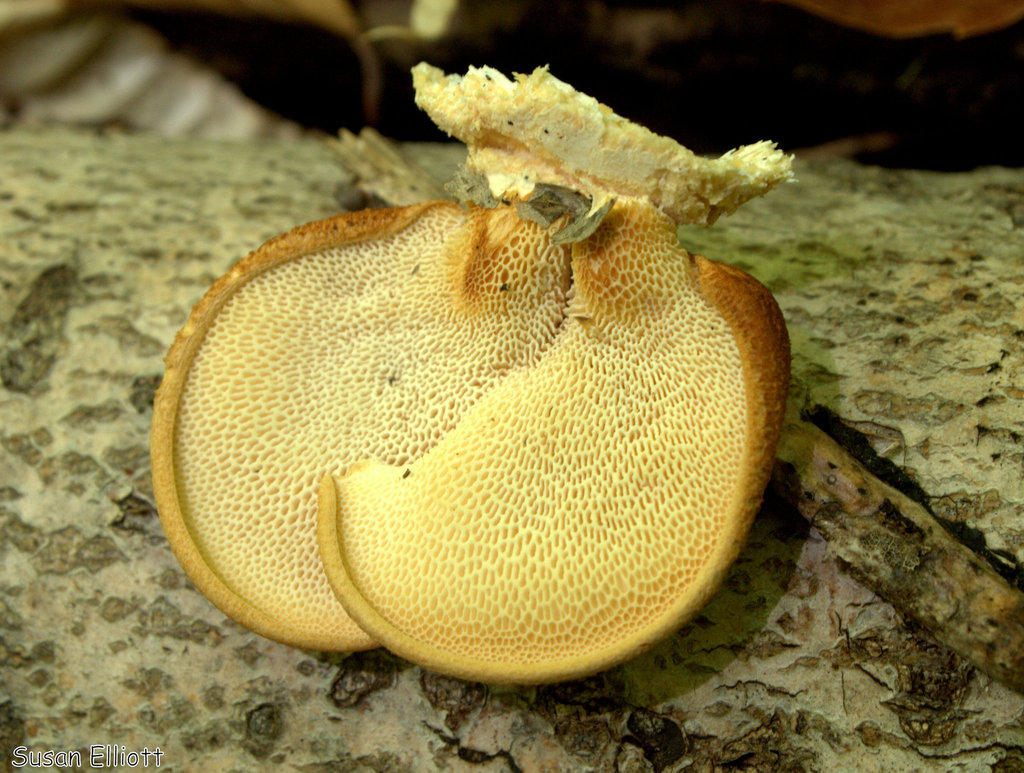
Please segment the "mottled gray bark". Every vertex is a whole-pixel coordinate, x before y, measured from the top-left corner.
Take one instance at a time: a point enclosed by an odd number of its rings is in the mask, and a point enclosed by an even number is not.
[[[850,575],[848,562],[834,558],[820,532],[771,495],[725,585],[696,619],[650,653],[589,680],[529,689],[491,688],[432,675],[378,650],[345,658],[298,651],[263,639],[227,620],[190,586],[168,549],[151,503],[147,449],[150,404],[167,345],[210,282],[261,241],[300,222],[327,216],[362,198],[330,147],[315,141],[232,144],[73,132],[8,130],[0,137],[0,759],[22,744],[33,750],[78,750],[98,743],[162,749],[164,770],[536,771],[809,770],[1014,770],[1024,766],[1024,698],[981,673]],[[797,165],[799,180],[711,228],[681,231],[688,248],[745,268],[770,285],[785,313],[794,345],[794,408],[825,405],[896,466],[937,516],[970,529],[1011,570],[1024,558],[1024,310],[1024,191],[1019,170],[986,169],[960,175],[887,171],[836,161]],[[405,151],[417,158],[449,152],[416,146]]]

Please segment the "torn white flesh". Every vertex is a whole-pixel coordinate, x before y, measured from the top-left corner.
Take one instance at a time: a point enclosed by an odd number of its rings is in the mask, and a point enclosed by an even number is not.
[[[541,67],[512,81],[491,67],[470,68],[465,76],[448,75],[423,62],[412,69],[417,103],[442,130],[468,144],[469,152],[466,168],[485,177],[490,194],[497,200],[528,200],[539,183],[564,187],[581,193],[591,199],[590,215],[617,198],[647,203],[665,213],[678,224],[709,224],[749,200],[792,178],[791,158],[766,140],[733,150],[716,159],[704,159],[672,140],[622,118],[593,98],[578,92]]]

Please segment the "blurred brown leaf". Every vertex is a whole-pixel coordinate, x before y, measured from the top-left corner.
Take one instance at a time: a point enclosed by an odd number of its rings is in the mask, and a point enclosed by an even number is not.
[[[116,125],[174,136],[241,137],[296,136],[302,128],[252,102],[222,76],[190,58],[170,50],[164,40],[147,26],[113,15],[94,13],[55,18],[49,24],[28,27],[0,39],[0,116],[9,113],[9,119],[28,124]]]
[[[991,32],[1008,26],[1024,17],[1024,0],[767,0],[789,4],[834,22],[887,37],[902,38],[948,32],[960,38]]]

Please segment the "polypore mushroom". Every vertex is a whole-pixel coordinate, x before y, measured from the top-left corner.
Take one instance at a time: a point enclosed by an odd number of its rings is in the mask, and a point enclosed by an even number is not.
[[[212,287],[172,346],[156,406],[152,440],[155,491],[168,539],[193,582],[225,612],[266,636],[309,648],[353,649],[377,642],[424,666],[453,675],[495,682],[539,682],[579,676],[631,657],[671,632],[706,601],[739,551],[766,485],[781,424],[788,374],[788,343],[781,315],[768,291],[745,273],[685,252],[675,237],[678,222],[708,222],[789,177],[789,159],[765,142],[708,161],[623,119],[540,70],[514,83],[486,67],[454,79],[422,64],[415,71],[419,102],[443,128],[470,142],[466,190],[492,207],[441,202],[346,215],[305,226],[266,244]]]

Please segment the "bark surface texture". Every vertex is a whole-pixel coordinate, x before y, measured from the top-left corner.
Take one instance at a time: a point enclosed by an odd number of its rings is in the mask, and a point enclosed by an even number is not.
[[[12,764],[14,749],[69,751],[102,744],[163,750],[162,771],[431,771],[870,771],[1024,770],[1024,698],[980,671],[860,581],[857,553],[836,554],[821,533],[776,494],[770,496],[724,586],[696,619],[647,655],[587,680],[534,688],[492,688],[426,673],[379,650],[343,657],[300,651],[268,641],[230,622],[189,585],[165,542],[152,504],[147,448],[152,399],[167,346],[209,284],[260,242],[295,225],[371,201],[328,144],[314,139],[235,144],[81,132],[11,129],[0,135],[0,767]],[[774,291],[787,318],[794,349],[793,411],[824,412],[898,472],[900,486],[989,557],[984,562],[1017,583],[1024,558],[1024,186],[1020,170],[991,168],[960,174],[888,171],[837,160],[797,164],[798,180],[709,229],[682,229],[683,246],[750,271]],[[439,167],[457,162],[458,151],[413,146],[406,151]],[[880,545],[885,572],[915,556]]]

